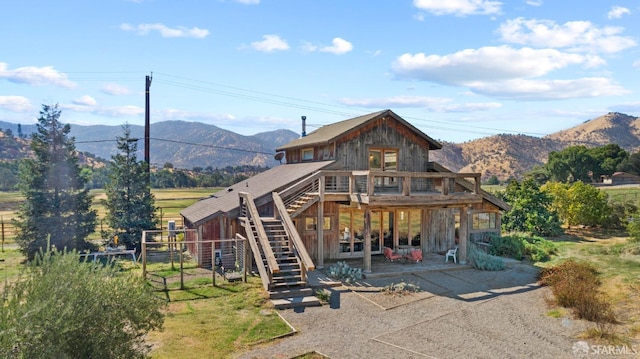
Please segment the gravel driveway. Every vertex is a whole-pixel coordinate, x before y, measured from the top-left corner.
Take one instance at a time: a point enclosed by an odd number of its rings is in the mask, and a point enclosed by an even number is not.
[[[290,358],[314,351],[332,358],[574,358],[573,349],[577,334],[588,328],[586,323],[568,318],[552,318],[545,314],[549,309],[544,299],[549,293],[547,288],[540,288],[536,283],[536,267],[512,262],[505,271],[489,272],[466,268],[455,270],[443,270],[406,274],[401,277],[389,277],[364,280],[353,286],[332,288],[334,299],[339,298],[339,303],[296,310],[284,310],[279,313],[297,330],[296,334],[253,349],[249,352],[238,353],[237,358]],[[398,283],[402,281],[419,285],[422,292],[401,296],[382,294],[379,289],[390,283]]]

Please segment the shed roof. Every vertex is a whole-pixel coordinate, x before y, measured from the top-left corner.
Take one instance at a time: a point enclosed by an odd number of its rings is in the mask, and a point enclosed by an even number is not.
[[[356,130],[362,127],[369,122],[385,116],[389,116],[393,118],[409,128],[419,136],[426,140],[429,144],[429,149],[441,149],[442,145],[415,127],[392,111],[388,109],[381,111],[372,113],[346,120],[323,126],[303,137],[299,138],[277,148],[276,151],[281,151],[319,144],[326,144],[334,141],[340,137],[348,133]]]
[[[196,225],[205,220],[219,213],[224,213],[229,212],[239,207],[239,199],[238,192],[247,192],[255,199],[277,190],[285,188],[288,185],[299,180],[334,162],[332,161],[324,161],[320,162],[308,162],[292,164],[285,164],[277,166],[217,192],[210,196],[184,209],[180,213],[184,218]]]

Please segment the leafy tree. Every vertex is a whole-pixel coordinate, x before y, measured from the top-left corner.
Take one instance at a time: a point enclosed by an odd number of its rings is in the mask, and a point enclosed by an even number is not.
[[[493,175],[487,179],[485,183],[487,185],[499,185],[500,183],[500,182],[496,175]]]
[[[104,202],[107,211],[106,220],[108,224],[118,236],[118,242],[130,248],[140,249],[143,230],[156,229],[157,221],[155,215],[154,198],[151,193],[146,169],[147,164],[143,161],[138,161],[136,156],[137,148],[137,140],[131,138],[130,127],[126,124],[123,128],[124,137],[117,137],[117,146],[119,153],[113,156],[110,168],[109,180],[106,185],[105,191],[107,198]]]
[[[606,193],[591,185],[580,182],[576,182],[572,184],[566,184],[554,182],[550,182],[541,188],[553,196],[553,201],[552,208],[556,209],[562,221],[569,226],[581,225],[592,226],[602,225],[607,223],[612,213],[612,209],[608,203],[608,197]]]
[[[18,230],[16,241],[25,255],[30,259],[41,249],[50,245],[62,249],[92,249],[93,245],[85,240],[94,231],[96,223],[96,212],[91,209],[91,198],[85,184],[85,178],[81,176],[73,137],[69,139],[70,126],[61,124],[59,120],[61,112],[56,105],[43,105],[37,125],[37,132],[32,135],[31,147],[35,158],[22,161],[19,176],[19,187],[25,199],[19,210],[14,223]]]
[[[556,212],[551,209],[552,199],[547,193],[541,191],[539,186],[534,179],[525,179],[521,182],[511,181],[505,190],[497,193],[498,197],[504,200],[512,206],[511,210],[504,215],[502,219],[502,225],[504,231],[511,232],[527,232],[534,235],[547,236],[557,235],[562,233],[561,223]]]
[[[598,168],[598,163],[589,150],[584,146],[572,146],[566,148],[561,151],[554,151],[549,154],[546,168],[551,180],[556,182],[591,181],[594,169]]]
[[[148,350],[143,341],[144,337],[149,331],[162,328],[165,302],[149,291],[141,277],[132,273],[123,273],[115,266],[107,266],[79,261],[77,252],[59,253],[44,253],[40,252],[18,280],[5,285],[1,290],[0,317],[0,358],[142,358]]]
[[[593,170],[593,174],[594,178],[599,178],[603,175],[610,175],[615,172],[618,165],[623,162],[629,157],[629,153],[627,152],[617,144],[607,144],[607,145],[594,148],[590,150],[593,157],[598,164],[598,167]]]
[[[640,152],[637,152],[630,155],[617,166],[616,169],[617,171],[629,173],[635,175],[640,175]]]
[[[14,161],[10,162],[0,162],[0,191],[11,191],[15,190],[18,183],[19,164],[18,161]]]

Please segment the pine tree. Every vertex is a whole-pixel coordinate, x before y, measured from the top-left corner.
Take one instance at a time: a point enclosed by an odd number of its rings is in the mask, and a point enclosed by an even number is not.
[[[31,148],[34,154],[34,159],[25,159],[21,165],[19,176],[19,187],[25,199],[18,212],[17,219],[13,221],[18,230],[16,241],[25,255],[31,260],[40,249],[46,250],[48,245],[61,249],[76,250],[93,249],[93,245],[85,239],[95,230],[97,214],[91,207],[92,199],[85,185],[86,180],[80,174],[74,138],[69,137],[70,126],[59,122],[61,112],[57,105],[43,105],[37,125],[37,132],[32,135]]]
[[[109,179],[105,187],[107,198],[104,202],[107,212],[106,219],[108,224],[118,237],[118,243],[139,250],[141,246],[142,230],[156,229],[157,221],[155,214],[154,198],[150,191],[147,169],[147,164],[143,161],[138,161],[136,156],[137,148],[137,139],[131,138],[129,125],[123,126],[124,137],[118,137],[117,147],[120,152],[112,157]]]

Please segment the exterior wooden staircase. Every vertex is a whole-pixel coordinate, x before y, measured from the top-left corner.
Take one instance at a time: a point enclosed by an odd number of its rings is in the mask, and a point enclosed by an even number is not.
[[[308,286],[306,271],[315,269],[287,213],[281,200],[275,205],[280,208],[275,213],[284,211],[285,215],[280,217],[260,217],[249,194],[241,193],[245,216],[243,221],[252,250],[256,264],[264,285],[275,308],[280,309],[321,305],[320,301],[314,296],[313,289]]]

